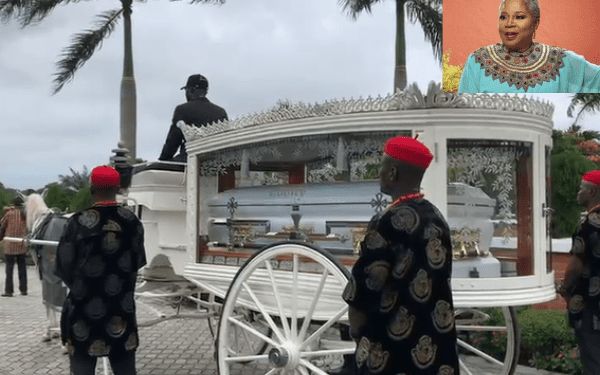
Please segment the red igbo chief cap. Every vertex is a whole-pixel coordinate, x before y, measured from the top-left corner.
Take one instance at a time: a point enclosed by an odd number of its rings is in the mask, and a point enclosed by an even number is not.
[[[90,177],[90,182],[92,186],[103,188],[120,187],[120,176],[118,172],[112,167],[103,165],[104,166],[98,166],[92,169]]]
[[[600,186],[600,170],[593,170],[586,173],[582,176],[582,180],[586,182],[592,183],[592,184]]]
[[[422,143],[415,138],[399,136],[387,140],[384,147],[384,153],[392,158],[417,167],[423,169],[427,169],[433,158],[433,156],[429,149]]]

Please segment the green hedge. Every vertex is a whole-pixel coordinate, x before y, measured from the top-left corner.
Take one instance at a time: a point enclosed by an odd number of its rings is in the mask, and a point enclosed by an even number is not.
[[[565,312],[554,310],[539,310],[528,307],[517,309],[517,320],[521,333],[520,355],[518,363],[539,369],[573,375],[581,375],[581,366],[578,356],[576,341],[572,330],[568,325]],[[503,362],[506,348],[506,336],[499,332],[469,332],[468,341],[484,352]],[[500,308],[489,308],[481,310],[490,317],[485,324],[503,326],[505,321]],[[464,332],[458,336],[465,336]]]
[[[553,310],[541,310],[526,308],[518,312],[518,323],[521,329],[521,350],[520,363],[532,366],[539,369],[575,375],[581,374],[581,365],[578,357],[577,346],[573,331],[568,325],[565,311]]]

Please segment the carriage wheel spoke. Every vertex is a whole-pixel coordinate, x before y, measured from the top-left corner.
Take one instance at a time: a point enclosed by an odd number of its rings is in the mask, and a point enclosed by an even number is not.
[[[293,274],[292,289],[292,306],[291,327],[291,331],[292,337],[294,340],[297,336],[297,303],[298,297],[297,299],[298,276],[299,267],[298,260],[298,255],[294,253],[293,258],[293,262],[292,270]]]
[[[254,293],[246,282],[242,282],[244,287],[262,314],[272,330],[281,342],[285,342],[286,341],[281,332],[279,328],[274,322]]]
[[[348,310],[348,306],[345,306],[340,310],[308,338],[302,343],[301,347],[304,347],[310,343],[321,335],[329,328],[339,320]]]
[[[242,330],[242,335],[244,340],[247,344],[249,349],[252,350],[253,348],[252,342],[248,332],[244,330]]]
[[[487,354],[467,343],[462,340],[458,339],[457,342],[458,345],[463,348],[470,351],[475,354],[485,359],[490,362],[491,362],[500,366],[503,366],[504,364],[491,356]]]
[[[261,355],[249,355],[245,356],[229,357],[225,358],[226,363],[227,362],[234,362],[232,363],[239,362],[245,362],[263,360],[268,360],[268,356],[267,354],[263,354]]]
[[[292,337],[290,329],[282,304],[273,272],[271,263],[267,260],[265,263],[267,269],[270,277],[274,294],[274,298],[276,302],[279,313],[282,326],[287,337]]]
[[[463,361],[459,359],[459,364],[461,371],[462,372],[466,375],[473,375],[473,374],[468,368]]]
[[[234,318],[231,317],[227,320],[252,334],[273,346],[277,346],[275,342],[270,338],[261,333],[252,327]]]
[[[320,369],[308,361],[304,359],[300,359],[300,364],[304,366],[312,371],[317,374],[322,375],[328,375],[326,372]]]
[[[323,357],[333,355],[345,355],[352,354],[356,351],[354,347],[349,347],[347,348],[323,350],[322,350],[307,352],[302,352],[301,355],[302,358],[321,357]]]
[[[456,325],[456,327],[457,331],[461,331],[482,332],[492,331],[501,332],[507,332],[508,328],[507,327],[499,326],[484,326],[464,325]]]
[[[307,330],[315,310],[317,304],[319,300],[329,273],[327,269],[325,268],[322,274],[319,285],[314,295],[310,306],[306,316],[303,322],[300,332],[298,336],[301,340],[304,339]]]
[[[266,375],[271,375],[275,374],[280,373],[280,369],[278,368],[274,368],[272,369],[265,374]]]

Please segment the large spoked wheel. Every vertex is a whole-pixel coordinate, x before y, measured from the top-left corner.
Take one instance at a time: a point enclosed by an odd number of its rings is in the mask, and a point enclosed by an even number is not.
[[[327,374],[328,364],[337,361],[345,354],[353,354],[355,347],[353,342],[340,339],[340,326],[347,323],[347,304],[340,298],[350,273],[325,251],[305,244],[295,243],[280,243],[265,248],[251,257],[239,270],[230,286],[224,302],[219,325],[217,344],[217,361],[220,374],[226,375],[242,373],[263,374]],[[266,353],[260,354],[256,353],[257,344],[252,352],[236,345],[234,332],[243,332],[247,340],[266,345]],[[249,324],[248,319],[238,313],[244,311],[251,311],[253,324]],[[256,327],[264,327],[262,332]]]
[[[229,331],[229,337],[227,341],[228,345],[228,350],[230,355],[250,355],[265,354],[269,344],[239,326],[235,325]],[[232,317],[255,329],[266,337],[272,337],[272,331],[267,322],[263,319],[261,315],[246,308],[243,307],[234,309]],[[214,318],[209,318],[208,321],[210,331],[215,343],[215,359],[218,351],[218,342],[217,337],[219,321]],[[240,363],[247,363],[250,361],[240,361]]]
[[[495,308],[457,308],[455,312],[458,340],[457,344],[458,348],[461,374],[470,375],[485,375],[489,374],[508,375],[513,374],[516,368],[519,354],[520,334],[516,320],[516,313],[513,307],[499,307]]]

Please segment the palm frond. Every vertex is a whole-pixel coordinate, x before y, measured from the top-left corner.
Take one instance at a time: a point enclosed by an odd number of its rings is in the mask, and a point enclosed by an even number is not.
[[[342,6],[343,10],[349,14],[353,19],[357,19],[360,13],[364,12],[371,13],[372,11],[372,6],[377,3],[383,0],[338,0],[338,3]]]
[[[576,116],[573,124],[577,124],[580,117],[584,112],[591,112],[600,110],[600,94],[582,93],[574,95],[569,106],[567,110],[567,114],[569,117],[573,117],[573,113],[577,107],[581,106],[581,108],[578,112]]]
[[[599,140],[600,142],[600,131],[590,130],[585,130],[581,132],[582,137],[586,140]]]
[[[57,5],[80,2],[84,0],[0,0],[0,19],[5,22],[12,18],[17,19],[21,26],[25,27],[33,23],[41,22]]]
[[[123,12],[122,8],[104,12],[97,16],[97,21],[95,22],[96,28],[84,30],[83,32],[76,34],[72,39],[71,45],[65,48],[61,54],[61,59],[56,63],[58,70],[53,81],[54,82],[53,95],[61,90],[65,83],[73,79],[75,72],[92,56],[96,49],[101,48],[103,40],[111,34],[115,27],[119,18]]]
[[[0,19],[4,24],[14,17],[18,17],[22,13],[24,8],[32,1],[30,0],[0,0]]]
[[[439,62],[441,65],[442,57],[442,17],[441,0],[413,0],[408,2],[407,3],[407,15],[410,22],[419,22],[421,26],[427,41],[431,42],[434,56]]]
[[[18,18],[21,25],[23,27],[27,26],[34,22],[36,23],[41,21],[58,5],[68,1],[62,0],[34,0],[32,1],[28,1],[26,6],[23,7],[23,11]]]

